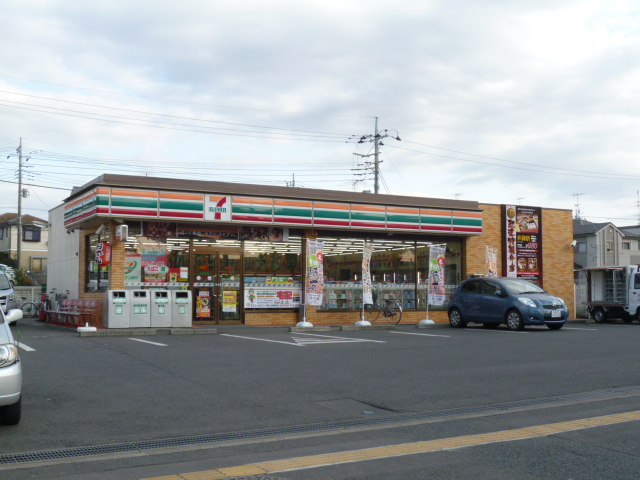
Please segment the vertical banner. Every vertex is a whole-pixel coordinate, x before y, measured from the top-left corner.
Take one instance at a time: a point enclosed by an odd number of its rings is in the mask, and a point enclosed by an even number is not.
[[[307,250],[306,254],[307,262],[306,288],[305,303],[309,305],[314,305],[318,306],[322,305],[324,276],[323,273],[323,242],[314,240],[307,240]]]
[[[432,305],[443,305],[446,297],[445,292],[444,274],[446,246],[441,246],[431,245],[430,248],[429,271],[429,286],[428,303]]]
[[[363,249],[362,268],[363,301],[363,304],[373,304],[372,291],[372,287],[370,265],[373,249],[373,243],[365,240]]]
[[[497,249],[486,246],[486,270],[485,275],[488,277],[497,277]]]
[[[510,205],[503,205],[504,212],[506,249],[504,256],[505,276],[527,280],[538,285],[542,286],[542,229],[541,208]]]

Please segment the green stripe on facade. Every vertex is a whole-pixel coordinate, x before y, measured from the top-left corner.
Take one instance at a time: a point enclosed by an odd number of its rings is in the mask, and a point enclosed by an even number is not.
[[[352,211],[352,220],[373,221],[382,222],[386,222],[386,213],[374,213],[366,212]]]
[[[481,227],[482,225],[482,220],[473,218],[474,219],[466,218],[458,218],[454,217],[454,225],[467,226],[472,226]]]
[[[408,223],[415,224],[419,224],[419,217],[416,215],[397,214],[391,213],[387,213],[387,221],[390,222]]]
[[[241,204],[234,204],[232,207],[232,213],[235,214],[265,215],[272,215],[272,206],[267,206],[255,205],[249,206]]]
[[[274,209],[274,214],[279,216],[302,217],[311,218],[312,214],[312,210],[310,209],[290,207],[280,207],[276,206]]]
[[[337,219],[343,219],[350,220],[350,215],[349,211],[341,210],[314,210],[314,217],[318,218]]]
[[[184,202],[176,200],[160,200],[160,209],[178,210],[199,211],[201,212],[204,211],[204,203],[198,203]]]
[[[450,216],[448,217],[423,216],[421,218],[421,222],[424,224],[447,225],[451,225],[452,221]]]
[[[130,197],[126,198],[112,197],[111,202],[112,207],[144,208],[152,208],[157,209],[158,205],[157,199],[135,198]]]

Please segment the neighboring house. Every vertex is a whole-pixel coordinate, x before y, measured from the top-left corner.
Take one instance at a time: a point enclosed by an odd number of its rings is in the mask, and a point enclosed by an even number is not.
[[[640,264],[640,226],[617,227],[610,222],[594,223],[579,218],[573,220],[575,245],[574,250],[574,263],[576,269],[592,267]]]
[[[30,215],[22,215],[22,224],[21,261],[20,267],[30,272],[46,272],[47,268],[48,246],[49,229],[47,221]],[[0,215],[0,251],[8,253],[11,258],[17,259],[18,233],[18,229],[19,219],[17,213],[5,213]]]

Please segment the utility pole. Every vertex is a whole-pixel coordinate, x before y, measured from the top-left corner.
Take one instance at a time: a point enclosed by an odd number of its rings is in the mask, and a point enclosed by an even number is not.
[[[375,128],[374,135],[362,135],[357,143],[374,142],[374,154],[373,152],[374,160],[373,164],[374,180],[374,193],[379,194],[380,174],[380,164],[382,162],[379,158],[379,147],[385,145],[380,141],[384,138],[390,137],[396,140],[401,141],[398,133],[395,129],[396,136],[388,134],[388,130],[385,129],[383,134],[380,134],[378,130],[378,117],[375,117]],[[359,155],[363,157],[367,157],[371,155]]]
[[[22,140],[20,137],[20,144],[18,148],[19,167],[18,172],[18,194],[19,192],[18,201],[18,217],[17,240],[17,257],[18,269],[22,268],[22,262],[21,264],[22,254],[22,194],[23,196],[22,187]]]

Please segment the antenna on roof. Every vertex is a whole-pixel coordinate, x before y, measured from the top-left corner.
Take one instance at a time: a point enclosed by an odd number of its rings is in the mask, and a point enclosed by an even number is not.
[[[584,195],[584,193],[575,193],[571,195],[571,196],[575,197],[575,201],[576,201],[575,205],[576,209],[574,218],[576,219],[580,219],[581,217],[579,198],[580,195]]]

